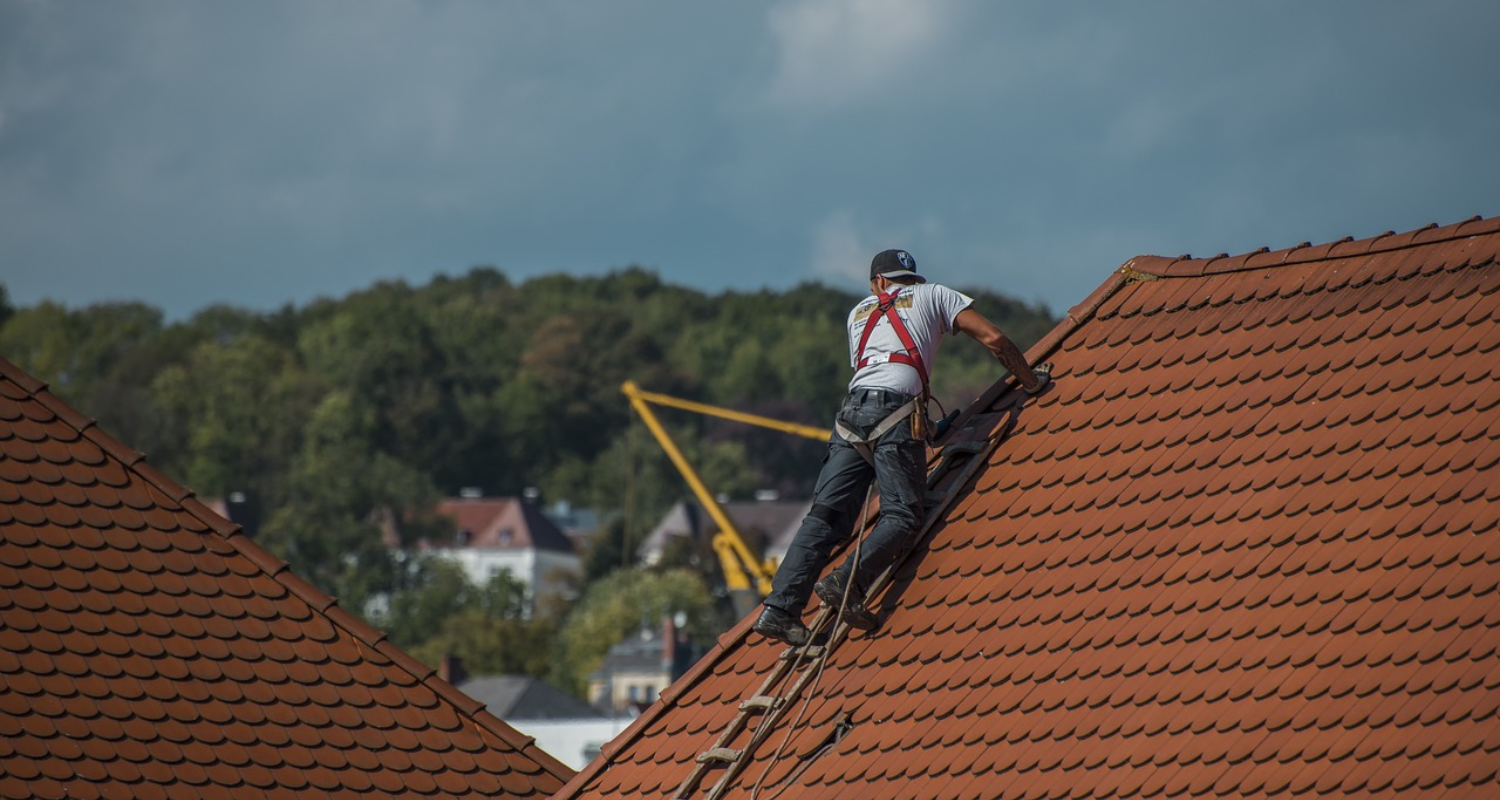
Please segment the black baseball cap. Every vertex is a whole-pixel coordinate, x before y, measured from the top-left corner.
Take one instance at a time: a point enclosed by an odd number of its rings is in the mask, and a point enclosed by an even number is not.
[[[906,251],[897,249],[888,249],[877,254],[871,262],[870,279],[874,280],[877,276],[883,276],[888,278],[907,277],[912,277],[919,283],[926,283],[925,279],[915,271],[916,267],[915,259]]]

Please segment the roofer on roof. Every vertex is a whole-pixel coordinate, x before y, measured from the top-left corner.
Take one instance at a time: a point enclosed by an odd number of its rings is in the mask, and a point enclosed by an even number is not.
[[[773,589],[753,630],[792,645],[805,645],[811,634],[800,618],[812,592],[836,609],[846,599],[843,618],[852,626],[873,630],[877,623],[865,605],[865,592],[878,576],[907,553],[915,542],[922,516],[926,482],[927,404],[929,371],[944,333],[962,332],[984,345],[1030,394],[1041,391],[1050,380],[1050,367],[1030,368],[1018,346],[971,306],[973,299],[946,287],[925,282],[906,250],[884,250],[872,259],[870,274],[871,295],[852,308],[847,320],[851,365],[855,370],[818,478],[811,506],[775,575]],[[814,586],[833,549],[851,534],[872,479],[878,481],[881,517],[867,538],[846,561]]]

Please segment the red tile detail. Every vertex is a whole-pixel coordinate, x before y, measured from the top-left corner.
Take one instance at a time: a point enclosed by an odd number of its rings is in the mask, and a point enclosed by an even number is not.
[[[8,363],[0,361],[0,762],[0,797],[193,797],[427,795],[545,797],[561,787],[572,772],[445,683],[306,583],[167,478]]]
[[[833,655],[806,705],[789,762],[770,764],[775,746],[763,746],[725,797],[749,797],[757,775],[779,780],[815,749],[819,725],[846,711],[856,724],[844,741],[814,756],[778,796],[1078,798],[1484,796],[1495,788],[1500,733],[1500,539],[1500,490],[1488,474],[1500,458],[1500,399],[1493,351],[1500,347],[1500,218],[1368,239],[1210,259],[1134,259],[1028,355],[1058,364],[1056,388],[1025,406],[1014,428],[905,568],[882,630],[853,637]],[[775,650],[741,626],[558,797],[669,796],[767,671]],[[1011,396],[998,385],[969,414],[996,413]],[[783,741],[790,715],[767,742]]]

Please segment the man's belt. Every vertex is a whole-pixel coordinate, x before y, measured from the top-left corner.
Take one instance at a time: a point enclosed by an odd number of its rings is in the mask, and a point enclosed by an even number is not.
[[[868,462],[873,463],[873,444],[896,425],[902,422],[918,409],[918,398],[912,398],[891,414],[879,422],[865,434],[861,434],[846,425],[841,417],[836,417],[834,427],[836,434],[851,445]]]

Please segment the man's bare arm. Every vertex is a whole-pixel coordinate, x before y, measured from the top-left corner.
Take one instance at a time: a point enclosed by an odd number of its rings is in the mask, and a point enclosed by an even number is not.
[[[974,339],[989,350],[995,357],[1021,384],[1027,391],[1036,392],[1043,384],[1030,367],[1019,347],[996,326],[971,307],[966,308],[957,315],[954,322],[955,329]]]

